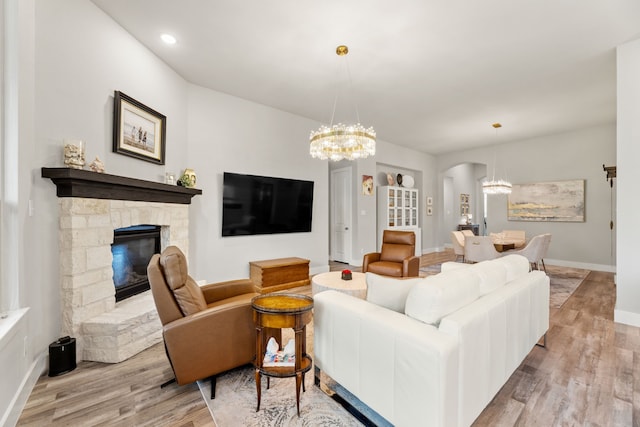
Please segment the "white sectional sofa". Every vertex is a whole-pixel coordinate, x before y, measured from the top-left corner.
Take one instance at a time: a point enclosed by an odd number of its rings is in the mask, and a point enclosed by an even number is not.
[[[398,426],[468,426],[474,421],[535,345],[546,333],[549,323],[549,278],[541,271],[530,271],[527,259],[516,254],[476,264],[444,263],[440,274],[425,278],[395,279],[367,273],[367,301],[334,291],[325,291],[314,296],[314,361],[316,365],[316,383],[323,377],[322,372],[391,424]]]

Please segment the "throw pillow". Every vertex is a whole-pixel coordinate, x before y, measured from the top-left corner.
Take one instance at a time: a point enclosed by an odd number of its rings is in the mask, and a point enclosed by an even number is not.
[[[529,273],[530,266],[527,258],[521,255],[515,254],[511,254],[498,259],[502,262],[506,270],[507,275],[506,279],[507,283],[513,280],[522,275]]]
[[[478,275],[472,272],[470,268],[462,268],[440,273],[433,276],[429,276],[412,288],[407,296],[405,310],[406,315],[420,321],[437,326],[443,317],[469,304],[479,298],[480,294],[479,290],[480,282]]]
[[[441,264],[441,272],[444,272],[462,268],[467,268],[472,266],[472,264],[460,262],[456,262],[450,261],[449,262],[445,262]]]
[[[477,274],[480,280],[479,287],[479,291],[481,296],[489,293],[503,286],[507,281],[507,271],[501,259],[496,259],[494,260],[481,262],[473,265],[468,269]]]
[[[419,278],[401,279],[388,277],[368,272],[365,274],[367,286],[367,293],[366,300],[372,303],[400,313],[404,313],[406,299],[409,292],[413,286],[425,279]]]

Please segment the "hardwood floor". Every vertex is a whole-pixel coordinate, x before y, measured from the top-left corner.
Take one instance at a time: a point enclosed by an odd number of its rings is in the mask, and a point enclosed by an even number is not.
[[[535,347],[517,370],[475,422],[475,426],[639,426],[640,420],[640,329],[612,322],[615,302],[615,286],[612,273],[591,272],[582,284],[560,309],[552,309],[550,316],[550,329],[547,336],[547,348]]]
[[[475,422],[473,426],[640,426],[640,329],[614,323],[615,285],[611,273],[592,272],[560,309],[552,309],[546,349],[535,347],[529,355]],[[178,386],[173,384],[160,390],[159,385],[173,377],[161,343],[120,364],[107,364],[81,361],[73,372],[57,377],[41,377],[33,391],[19,420],[18,426],[208,426],[214,425],[196,385]],[[452,251],[422,256],[421,266],[455,259]],[[346,268],[345,264],[331,263],[332,271]]]

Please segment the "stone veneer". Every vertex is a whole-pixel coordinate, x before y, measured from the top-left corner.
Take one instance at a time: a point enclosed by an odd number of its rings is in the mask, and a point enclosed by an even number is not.
[[[77,359],[113,363],[122,361],[162,340],[161,326],[150,291],[132,297],[116,303],[113,278],[111,246],[115,229],[144,224],[161,226],[161,249],[171,245],[177,246],[188,256],[189,232],[188,204],[182,204],[64,197],[59,199],[60,217],[60,231],[59,235],[62,326],[63,335],[69,335],[76,338]]]

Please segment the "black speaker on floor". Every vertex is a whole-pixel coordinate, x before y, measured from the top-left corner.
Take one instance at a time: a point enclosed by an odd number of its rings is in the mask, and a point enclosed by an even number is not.
[[[68,336],[60,338],[56,341],[50,344],[49,349],[49,371],[48,375],[51,377],[60,375],[71,371],[76,368],[76,339]]]

